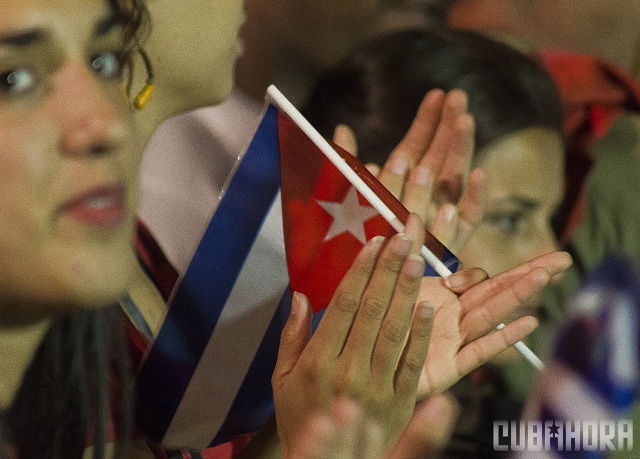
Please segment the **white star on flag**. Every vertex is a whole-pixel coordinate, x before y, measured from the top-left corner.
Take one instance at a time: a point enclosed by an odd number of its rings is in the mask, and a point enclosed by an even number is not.
[[[334,218],[327,234],[324,239],[326,241],[345,232],[349,232],[364,245],[366,238],[364,228],[364,223],[379,213],[372,207],[359,204],[356,188],[351,187],[342,203],[323,201],[316,201]]]

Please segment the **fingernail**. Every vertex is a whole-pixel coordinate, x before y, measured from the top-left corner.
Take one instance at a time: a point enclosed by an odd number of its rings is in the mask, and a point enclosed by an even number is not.
[[[445,221],[449,223],[453,221],[456,214],[457,208],[453,205],[445,205],[444,214]]]
[[[425,302],[421,302],[418,309],[418,313],[422,319],[429,319],[433,318],[434,314],[434,308],[432,304],[428,302],[424,301]]]
[[[378,177],[378,176],[380,172],[380,166],[374,163],[367,163],[366,165],[365,163],[365,167],[374,177]]]
[[[408,161],[404,158],[403,157],[399,157],[394,159],[391,164],[391,171],[395,174],[400,175],[404,175],[408,172],[409,165]]]
[[[413,239],[404,233],[398,233],[392,240],[392,244],[391,249],[392,247],[394,253],[398,255],[407,255],[409,252],[413,244]]]
[[[384,243],[386,239],[384,236],[383,236],[377,235],[379,236],[375,236],[368,241],[367,244],[370,248],[372,250],[379,250],[379,249]]]
[[[413,170],[412,174],[412,178],[413,182],[419,185],[426,185],[430,184],[432,175],[430,169],[424,166],[418,166]]]
[[[295,317],[299,315],[301,310],[302,304],[301,305],[302,300],[302,296],[299,292],[295,291],[292,295],[292,302],[290,314],[291,317]]]
[[[465,280],[464,275],[460,273],[455,273],[450,275],[444,279],[445,285],[449,288],[458,288],[462,286],[464,284]]]
[[[407,273],[411,276],[417,278],[421,278],[424,272],[425,268],[425,263],[422,257],[415,254],[411,254],[405,261]]]

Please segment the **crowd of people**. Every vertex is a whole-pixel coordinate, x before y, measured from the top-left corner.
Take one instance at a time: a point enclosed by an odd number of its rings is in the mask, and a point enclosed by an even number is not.
[[[5,0],[0,8],[0,179],[2,219],[0,277],[0,457],[234,457],[347,458],[501,457],[491,443],[493,420],[517,420],[536,376],[512,346],[524,340],[546,358],[553,330],[563,323],[564,307],[584,275],[610,252],[640,257],[640,229],[633,211],[639,141],[635,136],[640,99],[632,58],[619,52],[636,48],[629,21],[614,36],[602,18],[629,18],[622,2],[597,8],[587,0],[580,11],[572,1],[553,8],[545,0],[525,4],[503,0],[488,9],[482,0],[406,2],[407,11],[378,1],[256,0],[84,0]],[[185,273],[238,159],[259,124],[266,87],[275,83],[323,135],[359,158],[411,213],[400,233],[366,241],[322,314],[314,316],[308,297],[293,291],[274,361],[262,361],[262,374],[271,380],[274,415],[258,431],[244,432],[204,449],[191,444],[162,445],[139,425],[136,378],[171,306],[171,292]],[[426,276],[421,250],[427,230],[459,256],[464,268],[444,279]],[[218,384],[198,401],[213,407],[227,388]],[[592,79],[585,83],[573,70],[577,61]],[[230,337],[223,343],[230,354],[243,352]],[[595,30],[617,43],[594,40]],[[162,394],[164,377],[149,390]]]

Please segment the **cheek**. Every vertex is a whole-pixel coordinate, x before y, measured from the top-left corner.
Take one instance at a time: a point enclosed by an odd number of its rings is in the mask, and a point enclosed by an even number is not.
[[[42,260],[36,255],[51,235],[51,219],[50,204],[53,198],[50,191],[56,168],[56,153],[55,134],[51,123],[43,124],[44,120],[31,110],[21,116],[4,110],[0,115],[0,249],[2,260],[0,266],[1,290],[5,295],[27,282],[42,265]]]
[[[58,147],[56,138],[58,139],[53,122],[47,118],[44,114],[36,113],[32,110],[28,110],[20,114],[15,114],[10,111],[4,114],[0,114],[0,186],[13,185],[22,182],[22,187],[27,188],[48,183],[51,179],[51,170],[54,166]],[[3,200],[10,199],[5,193],[1,195]]]
[[[459,253],[459,257],[465,268],[475,267],[479,267],[485,270],[490,276],[494,276],[511,268],[519,264],[520,262],[518,254],[499,239],[488,225],[480,225]]]
[[[29,238],[33,236],[33,227],[46,219],[46,207],[50,197],[47,191],[53,177],[53,171],[55,167],[55,161],[49,151],[51,144],[46,133],[33,127],[16,124],[4,124],[9,127],[4,132],[0,132],[2,143],[0,147],[0,228],[9,231],[10,236]],[[8,234],[2,231],[5,239]],[[4,122],[0,118],[0,126]]]

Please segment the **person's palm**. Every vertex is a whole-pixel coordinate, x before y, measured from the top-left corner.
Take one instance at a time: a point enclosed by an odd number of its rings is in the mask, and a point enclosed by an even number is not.
[[[473,285],[458,296],[454,291],[437,286],[445,281],[437,277],[427,277],[422,280],[421,295],[434,306],[435,313],[429,347],[418,388],[418,398],[422,399],[431,394],[443,392],[468,373],[491,359],[530,333],[537,325],[537,319],[528,315],[506,325],[503,329],[490,333],[528,298],[549,282],[550,277],[563,271],[572,261],[567,253],[557,252],[542,256],[483,282],[484,272],[480,270],[469,270],[458,274],[470,277],[467,285]]]

